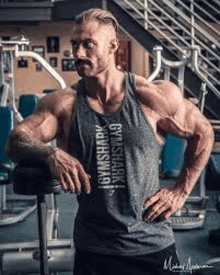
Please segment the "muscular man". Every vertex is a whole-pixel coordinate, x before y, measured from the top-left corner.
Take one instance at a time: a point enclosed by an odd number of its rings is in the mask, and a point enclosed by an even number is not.
[[[76,193],[79,204],[79,208],[75,222],[74,239],[76,250],[74,274],[94,275],[115,274],[118,270],[120,274],[168,274],[163,269],[165,260],[172,259],[172,265],[178,265],[174,238],[169,217],[173,213],[181,208],[207,162],[213,143],[213,131],[208,121],[193,104],[183,98],[175,84],[163,80],[151,82],[137,75],[117,70],[114,55],[118,47],[117,32],[117,21],[110,12],[99,9],[92,9],[81,14],[76,18],[73,29],[72,45],[78,73],[82,78],[77,84],[63,91],[55,92],[43,98],[33,115],[18,124],[8,139],[7,155],[18,160],[25,158],[37,158],[45,161],[49,166],[52,174],[58,177],[64,191]],[[165,133],[170,133],[188,140],[184,167],[178,180],[174,186],[167,188],[160,188],[159,183],[158,163]],[[55,149],[47,143],[55,138],[60,138],[60,147]]]

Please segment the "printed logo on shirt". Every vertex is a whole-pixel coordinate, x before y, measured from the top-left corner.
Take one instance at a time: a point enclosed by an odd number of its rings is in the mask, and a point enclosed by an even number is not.
[[[125,180],[126,178],[125,171],[124,150],[123,145],[122,124],[111,124],[109,125],[101,126],[97,125],[95,126],[96,132],[96,148],[97,166],[98,188],[106,189],[117,188],[125,188]]]

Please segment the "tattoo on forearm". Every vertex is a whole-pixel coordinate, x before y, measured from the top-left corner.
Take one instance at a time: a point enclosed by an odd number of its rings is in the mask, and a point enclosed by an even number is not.
[[[49,145],[48,145],[24,132],[21,133],[13,135],[12,136],[8,145],[6,146],[9,147],[7,150],[9,157],[17,161],[18,160],[26,158],[36,158],[42,160],[46,160],[46,158],[52,154],[56,149]]]

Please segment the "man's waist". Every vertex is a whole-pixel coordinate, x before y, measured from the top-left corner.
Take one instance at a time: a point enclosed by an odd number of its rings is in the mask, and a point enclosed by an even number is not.
[[[153,234],[154,236],[156,230],[163,232],[164,231],[171,227],[171,223],[170,219],[163,220],[157,219],[151,222],[147,222],[147,223],[143,220],[141,215],[136,217],[130,216],[132,217],[124,217],[120,218],[112,216],[108,217],[100,217],[98,216],[94,217],[83,215],[78,213],[75,221],[75,225],[85,229],[86,230],[91,230],[103,235],[120,235],[124,237],[128,236],[132,238],[133,233],[137,238],[136,234],[140,236],[147,234],[149,235]]]
[[[121,228],[108,228],[87,222],[83,222],[77,218],[75,224],[74,239],[76,247],[87,250],[97,252],[109,254],[124,255],[137,255],[151,253],[158,251],[166,247],[174,242],[174,238],[172,229],[169,222],[164,222],[151,224],[147,224],[143,222],[138,222],[134,225]]]

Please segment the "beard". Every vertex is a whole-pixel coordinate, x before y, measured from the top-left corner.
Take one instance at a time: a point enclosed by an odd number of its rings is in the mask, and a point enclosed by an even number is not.
[[[90,60],[88,59],[77,59],[75,63],[76,69],[79,75],[79,76],[84,77],[92,77],[96,76],[102,72],[107,68],[107,62],[100,59],[97,60],[96,65]]]

